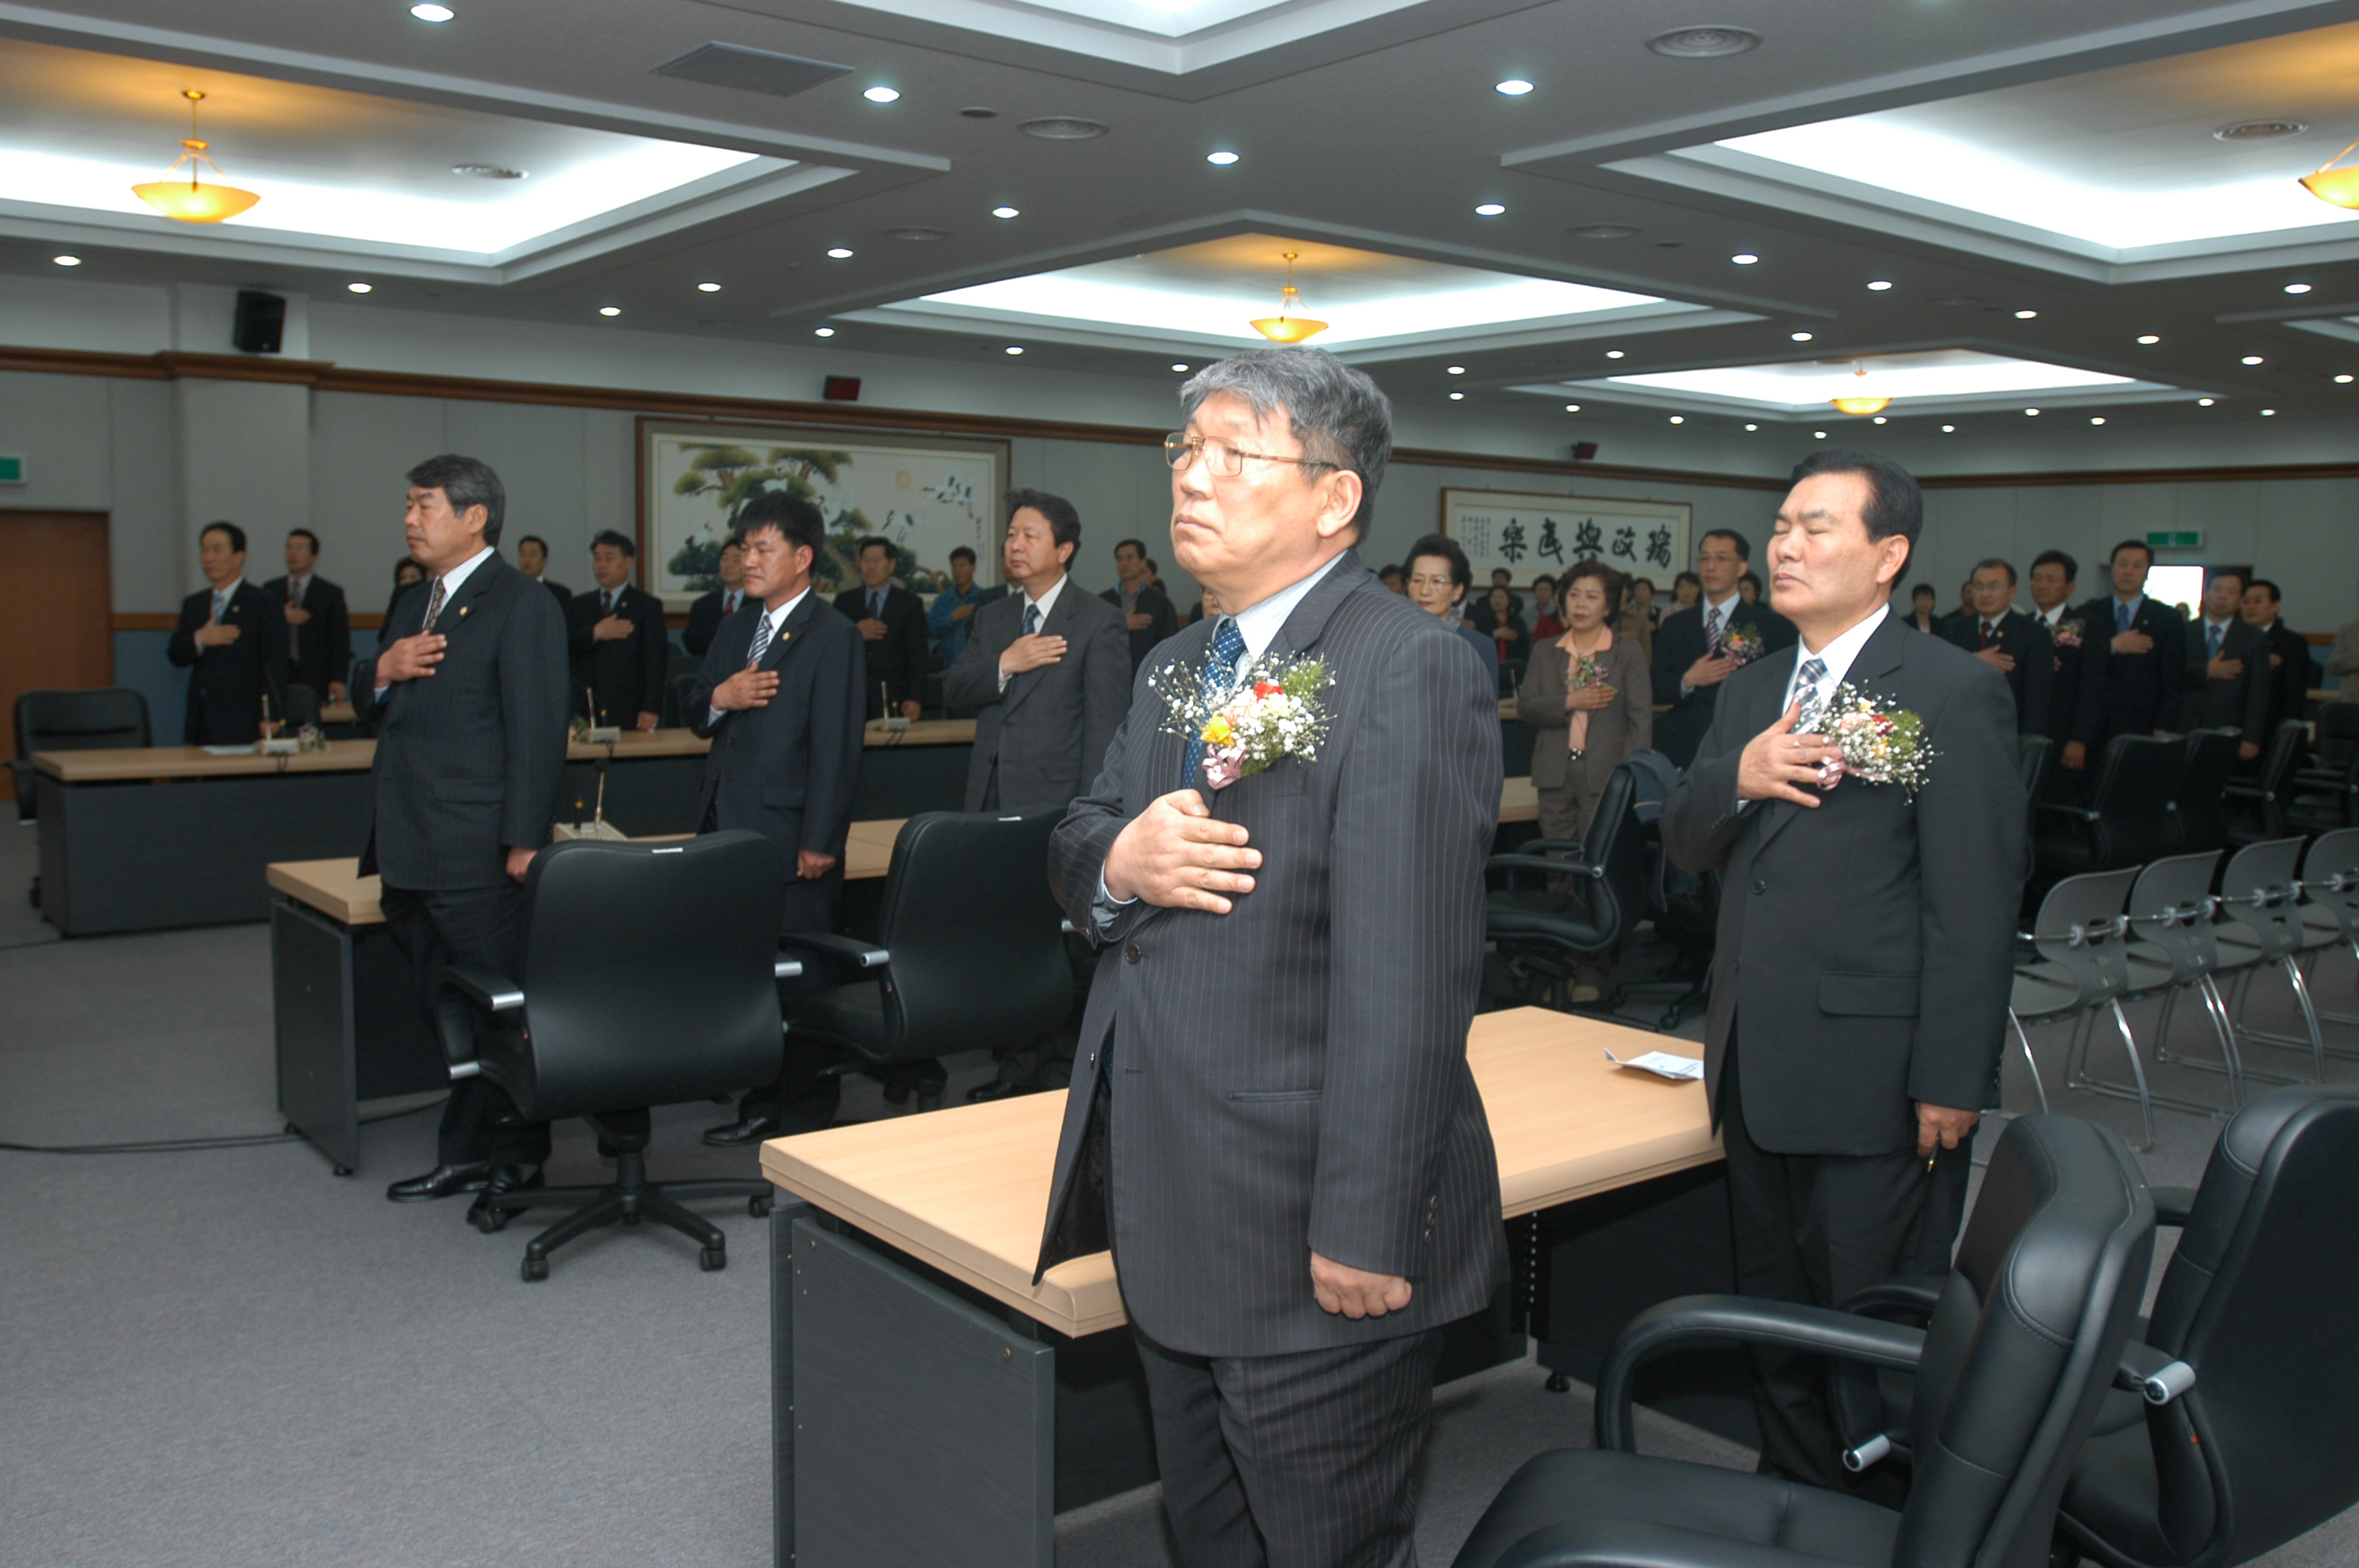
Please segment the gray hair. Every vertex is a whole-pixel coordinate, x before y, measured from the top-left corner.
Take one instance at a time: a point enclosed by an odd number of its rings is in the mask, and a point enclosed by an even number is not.
[[[1390,401],[1367,374],[1344,365],[1323,350],[1296,346],[1253,350],[1207,366],[1186,381],[1180,392],[1184,414],[1190,418],[1209,397],[1224,393],[1241,396],[1263,423],[1282,412],[1307,457],[1356,474],[1363,480],[1362,500],[1353,520],[1356,536],[1364,538],[1375,497],[1385,474],[1393,445]]]

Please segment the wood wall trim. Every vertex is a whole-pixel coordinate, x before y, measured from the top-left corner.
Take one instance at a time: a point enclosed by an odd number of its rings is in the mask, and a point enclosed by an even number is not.
[[[177,628],[179,621],[178,613],[129,613],[117,611],[111,616],[111,630],[114,632],[172,631]]]
[[[305,384],[322,391],[575,407],[665,417],[793,424],[884,432],[1006,438],[1017,437],[1149,447],[1159,445],[1165,432],[1144,427],[819,403],[440,376],[344,368],[329,362],[171,351],[143,355],[0,346],[0,371],[158,380],[242,380]],[[2359,461],[2349,462],[1917,476],[1927,490],[2120,484],[2236,482],[2359,478]],[[1782,492],[1788,481],[1777,477],[1605,464],[1592,461],[1401,448],[1393,452],[1394,463],[1658,483],[1681,483],[1768,492]]]

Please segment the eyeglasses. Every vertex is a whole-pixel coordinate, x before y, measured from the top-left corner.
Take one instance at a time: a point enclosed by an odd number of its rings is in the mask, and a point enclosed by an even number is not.
[[[1320,460],[1284,457],[1245,450],[1226,441],[1172,431],[1163,440],[1168,463],[1175,470],[1186,470],[1201,455],[1210,473],[1216,478],[1234,477],[1242,471],[1245,459],[1289,463],[1308,467],[1335,469],[1341,466]]]

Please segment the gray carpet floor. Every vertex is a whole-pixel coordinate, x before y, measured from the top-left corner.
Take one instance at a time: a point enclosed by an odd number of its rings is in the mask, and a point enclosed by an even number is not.
[[[433,1162],[431,1108],[368,1127],[358,1174],[342,1181],[300,1142],[146,1155],[0,1154],[12,1212],[0,1266],[0,1562],[27,1568],[270,1568],[333,1562],[399,1568],[544,1561],[574,1566],[768,1563],[767,1227],[728,1204],[704,1206],[729,1234],[730,1267],[701,1273],[689,1242],[653,1228],[603,1232],[561,1251],[546,1283],[519,1282],[520,1229],[485,1238],[462,1223],[461,1204],[387,1205],[382,1185]],[[56,942],[11,914],[0,917],[0,1141],[53,1145],[276,1134],[266,929],[246,926]],[[1551,1396],[1528,1361],[1445,1386],[1421,1481],[1420,1561],[1446,1564],[1503,1479],[1533,1453],[1588,1442],[1587,1390]],[[1063,1516],[1057,1560],[1069,1568],[1140,1568],[1173,1561],[1154,1487]],[[648,1163],[658,1176],[752,1174],[752,1156],[705,1150],[695,1136],[720,1107],[660,1110]],[[2147,1168],[2156,1182],[2194,1182],[2218,1124],[2166,1113]],[[2320,1568],[2359,1561],[2359,1516],[2346,1515],[2264,1560],[2274,1568]],[[1749,1468],[1750,1454],[1712,1435],[1653,1417],[1640,1425],[1647,1451]],[[2136,1108],[2060,1090],[2062,1041],[2034,1036],[2057,1105],[2133,1132]],[[600,1181],[606,1168],[579,1124],[560,1127],[551,1181]],[[20,909],[33,849],[30,832],[0,836],[0,891]],[[2166,1065],[2157,1086],[2210,1103],[2225,1098],[2218,1078]],[[2320,978],[2331,1005],[2350,1008],[2354,972],[2336,958]],[[844,1113],[861,1119],[896,1114],[856,1079]],[[2037,1108],[2020,1060],[2009,1061],[2008,1105]],[[988,1074],[980,1056],[952,1062],[954,1094]],[[2264,1023],[2290,1010],[2265,988],[2253,1011]],[[2192,1051],[2201,1015],[2190,1009],[2174,1037]]]

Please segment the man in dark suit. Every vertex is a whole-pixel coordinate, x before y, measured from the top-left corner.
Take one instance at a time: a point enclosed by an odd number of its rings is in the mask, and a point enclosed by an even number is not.
[[[843,884],[842,860],[863,747],[862,654],[858,634],[846,620],[810,593],[810,569],[826,539],[824,519],[810,501],[774,492],[754,497],[739,517],[744,606],[721,623],[685,705],[690,726],[712,742],[704,773],[702,830],[752,829],[774,842],[794,872],[787,882],[780,916],[781,932],[832,929]],[[780,1077],[745,1095],[735,1122],[706,1131],[707,1144],[744,1147],[780,1130],[801,1132],[826,1127],[836,1114],[841,1079],[820,1075],[826,1056],[806,1040],[787,1037]]]
[[[2118,543],[2108,559],[2113,591],[2085,603],[2078,612],[2087,630],[2086,655],[2093,655],[2093,666],[2084,679],[2084,700],[2092,701],[2098,717],[2098,745],[2118,734],[2149,735],[2174,732],[2180,728],[2180,709],[2184,684],[2184,620],[2175,609],[2147,599],[2143,589],[2153,561],[2151,549],[2139,539]]]
[[[721,586],[699,597],[690,607],[681,640],[688,654],[701,659],[711,647],[720,625],[746,600],[745,555],[741,535],[734,535],[722,547],[717,564]]]
[[[352,655],[348,606],[342,588],[314,574],[320,543],[310,529],[299,527],[291,531],[285,545],[286,575],[265,583],[264,590],[280,602],[288,637],[291,681],[304,685],[322,702],[341,702],[346,698]]]
[[[2090,690],[2091,678],[2102,669],[2090,656],[2088,622],[2070,608],[2076,584],[2077,560],[2063,550],[2049,549],[2035,557],[2029,579],[2029,589],[2038,622],[2050,637],[2052,675],[2048,716],[2039,729],[2059,748],[2049,777],[2068,792],[2077,791],[2078,781],[2085,777],[2088,756],[2098,743],[2102,719],[2099,702]]]
[[[2233,568],[2216,568],[2208,574],[2201,619],[2186,633],[2185,694],[2180,713],[2182,729],[2228,728],[2238,730],[2240,761],[2256,760],[2266,741],[2273,677],[2267,638],[2242,617],[2246,574]]]
[[[607,529],[592,539],[592,560],[597,587],[575,597],[571,607],[569,640],[575,702],[589,702],[591,721],[650,731],[658,726],[670,651],[663,610],[656,596],[629,582],[636,565],[636,546],[626,535]]]
[[[898,559],[897,546],[888,539],[875,535],[859,541],[855,557],[862,585],[838,594],[833,608],[854,622],[865,644],[864,702],[866,717],[876,719],[893,712],[913,720],[919,717],[929,657],[925,608],[914,594],[892,581]]]
[[[556,596],[561,610],[570,616],[572,596],[570,589],[560,584],[546,579],[545,573],[549,555],[547,543],[537,535],[527,535],[519,540],[516,547],[517,566],[525,574],[539,581]]]
[[[2260,630],[2268,648],[2270,669],[2270,698],[2261,737],[2265,745],[2285,720],[2305,717],[2311,681],[2311,651],[2307,639],[2286,625],[2280,615],[2281,597],[2276,582],[2256,577],[2246,589],[2241,611],[2245,622]]]
[[[1150,563],[1141,541],[1130,539],[1120,542],[1114,551],[1119,585],[1102,593],[1101,598],[1123,612],[1131,668],[1134,673],[1145,663],[1151,649],[1178,632],[1177,611],[1167,595],[1149,579]]]
[[[506,501],[498,475],[478,460],[445,454],[410,470],[405,527],[412,557],[426,566],[430,581],[401,598],[376,657],[358,666],[353,694],[362,719],[377,728],[373,827],[359,870],[382,877],[380,903],[390,935],[414,968],[429,1029],[435,1027],[442,972],[458,963],[513,976],[519,951],[524,882],[535,853],[547,840],[567,749],[566,634],[563,614],[531,579],[506,565],[496,553]],[[505,1192],[538,1185],[549,1145],[547,1123],[524,1123],[508,1096],[485,1077],[458,1079],[442,1111],[436,1167],[387,1189],[394,1202],[426,1201],[462,1192]]]
[[[1913,478],[1883,459],[1841,450],[1818,452],[1797,468],[1767,554],[1776,594],[1801,633],[1796,655],[1764,659],[1727,681],[1711,730],[1661,817],[1666,853],[1687,871],[1721,871],[1723,885],[1705,1038],[1707,1090],[1726,1157],[1739,1291],[1826,1308],[1887,1275],[1945,1271],[1963,1206],[1977,1108],[1988,1104],[2001,1049],[2014,922],[2027,866],[2027,810],[2018,778],[2013,704],[1996,671],[1940,638],[1911,634],[1885,604],[1919,533],[1922,503]],[[1845,1482],[1827,1389],[1811,1359],[1779,1351],[1753,1355],[1764,1468],[1826,1487]],[[1819,721],[1843,684],[1919,716],[1930,762],[1916,789],[1850,776],[1822,786],[1819,766],[1842,753],[1827,745]]]
[[[1756,658],[1792,645],[1795,635],[1792,626],[1774,611],[1744,601],[1737,586],[1749,562],[1749,541],[1731,529],[1706,532],[1697,545],[1697,571],[1703,587],[1696,606],[1667,614],[1656,633],[1651,670],[1657,707],[1670,706],[1655,719],[1655,744],[1679,766],[1685,767],[1693,757],[1712,720],[1717,689],[1742,664],[1728,649],[1733,635],[1740,647],[1757,639]]]
[[[2046,733],[2054,678],[2054,660],[2049,633],[2038,620],[2012,608],[2017,580],[2012,564],[1994,557],[1977,564],[1969,580],[1974,595],[1974,612],[1961,622],[1946,622],[1946,638],[2006,675],[2015,705],[2018,734]]]
[[[285,622],[277,601],[243,579],[246,539],[240,526],[224,521],[209,524],[200,534],[200,567],[211,587],[185,599],[167,651],[172,665],[190,668],[183,730],[184,744],[251,744],[260,737],[264,717],[283,719],[285,690],[289,678]]]
[[[1228,611],[1182,633],[1166,653],[1207,694],[1298,658],[1323,666],[1329,733],[1318,748],[1215,789],[1200,746],[1168,726],[1164,697],[1142,679],[1097,780],[1051,838],[1050,882],[1070,918],[1103,947],[1059,1147],[1039,1267],[1113,1244],[1150,1397],[1165,1501],[1185,1563],[1406,1564],[1412,1560],[1410,1476],[1430,1421],[1431,1376],[1442,1326],[1480,1308],[1506,1274],[1496,1169],[1486,1121],[1463,1052],[1482,968],[1483,877],[1503,771],[1495,696],[1453,630],[1384,589],[1352,552],[1390,452],[1390,409],[1372,381],[1312,348],[1257,350],[1202,370],[1182,390],[1188,427],[1175,445],[1173,542],[1179,563]]]

